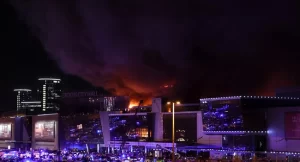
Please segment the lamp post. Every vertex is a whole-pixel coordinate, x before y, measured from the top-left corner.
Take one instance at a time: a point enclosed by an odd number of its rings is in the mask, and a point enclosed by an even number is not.
[[[178,105],[181,103],[178,101],[175,103],[176,102],[172,102],[172,162],[175,162],[175,104]],[[169,104],[171,104],[171,102],[166,103]]]

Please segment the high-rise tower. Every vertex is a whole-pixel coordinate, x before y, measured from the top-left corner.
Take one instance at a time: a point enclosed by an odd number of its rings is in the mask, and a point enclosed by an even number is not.
[[[17,100],[16,104],[17,108],[17,112],[18,111],[23,108],[22,102],[24,102],[32,100],[32,94],[30,89],[14,89],[14,92],[18,93],[17,94],[16,98]]]
[[[58,111],[60,108],[60,98],[62,93],[61,86],[61,79],[55,78],[40,78],[38,79],[41,83],[40,88],[38,91],[39,99],[41,99],[42,103],[42,111]]]

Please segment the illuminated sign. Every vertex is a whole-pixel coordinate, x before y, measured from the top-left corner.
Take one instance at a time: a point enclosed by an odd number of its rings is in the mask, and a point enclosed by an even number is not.
[[[97,91],[89,91],[87,92],[75,92],[63,93],[62,97],[63,96],[65,98],[84,97],[94,97],[98,96],[98,95]]]
[[[0,139],[11,139],[12,135],[11,128],[12,127],[11,123],[8,123],[4,124],[0,124]]]
[[[40,121],[35,123],[35,130],[34,128],[35,140],[38,141],[54,141],[55,137],[55,122],[53,121]]]

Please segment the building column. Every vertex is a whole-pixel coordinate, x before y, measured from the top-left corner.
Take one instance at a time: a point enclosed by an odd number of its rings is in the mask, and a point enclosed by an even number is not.
[[[162,113],[155,113],[155,121],[154,125],[155,123],[154,137],[154,141],[163,141],[163,117]]]
[[[100,113],[100,118],[102,129],[104,141],[105,148],[106,147],[110,144],[110,133],[109,118],[109,112],[103,112],[105,111],[101,112]]]
[[[203,139],[203,134],[204,136],[203,131],[203,127],[202,116],[202,112],[197,112],[197,144],[199,140],[201,140],[202,137]]]
[[[154,117],[155,122],[154,123],[154,141],[163,141],[163,123],[162,106],[162,102],[161,98],[153,98],[152,101],[152,114],[153,112],[155,116]]]

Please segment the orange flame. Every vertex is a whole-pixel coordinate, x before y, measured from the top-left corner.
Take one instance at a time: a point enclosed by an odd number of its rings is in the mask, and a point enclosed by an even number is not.
[[[134,107],[139,105],[139,101],[135,100],[130,100],[129,106],[129,110],[130,109]]]
[[[139,106],[140,101],[136,99],[131,99],[128,107],[130,109],[134,107]],[[150,98],[147,98],[145,101],[144,99],[143,106],[151,105],[152,103],[152,99]]]

